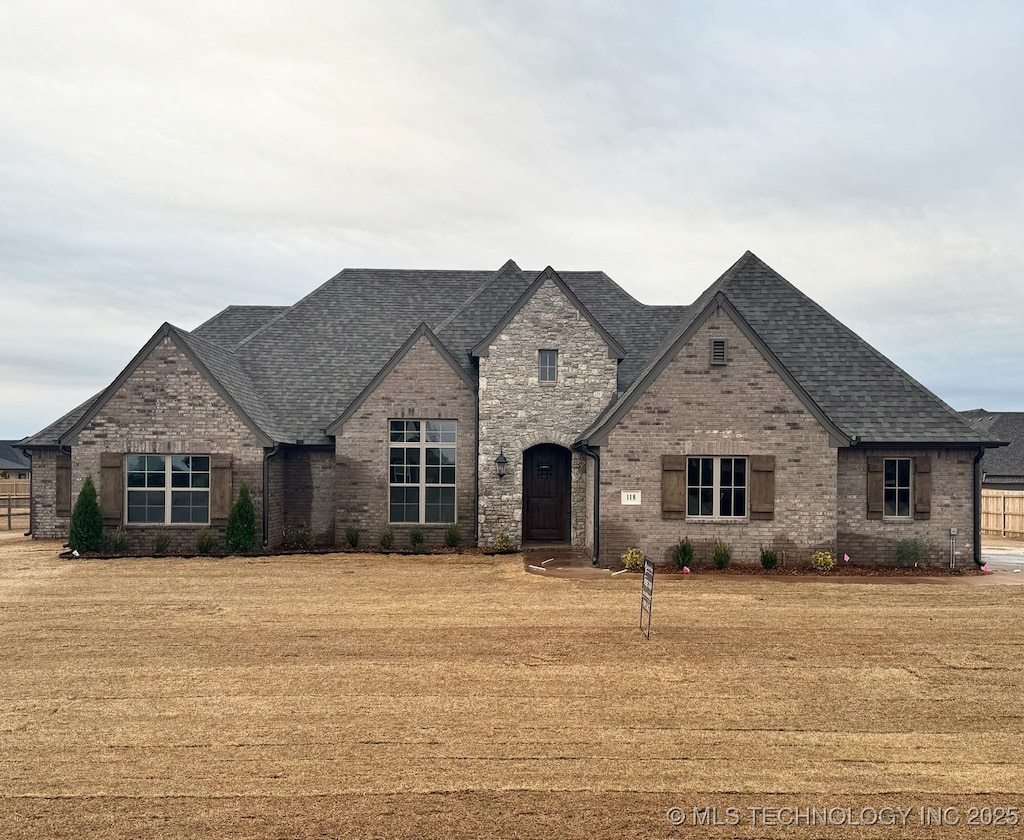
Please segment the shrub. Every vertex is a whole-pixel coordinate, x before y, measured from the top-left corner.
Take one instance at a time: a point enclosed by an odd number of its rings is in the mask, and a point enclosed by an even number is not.
[[[626,568],[631,571],[637,571],[643,568],[644,560],[644,552],[638,548],[632,547],[620,556]]]
[[[685,567],[692,566],[693,556],[693,546],[688,538],[684,538],[675,545],[672,551],[672,559],[676,566],[681,569]]]
[[[351,526],[347,528],[346,527],[345,536],[348,547],[354,549],[359,546],[360,532],[355,526]]]
[[[95,486],[91,476],[87,476],[76,501],[71,518],[69,536],[69,548],[81,552],[97,551],[102,547],[103,541],[101,512],[99,508]]]
[[[925,561],[929,553],[930,547],[929,543],[920,536],[901,540],[897,545],[895,551],[895,560],[898,565],[907,566],[917,566]]]
[[[213,531],[208,528],[202,528],[196,535],[196,549],[198,554],[205,555],[209,555],[214,551],[216,544],[216,537]]]
[[[238,497],[232,506],[226,523],[225,546],[228,552],[232,553],[243,554],[251,552],[255,544],[255,513],[247,484],[242,484]]]
[[[452,524],[446,526],[444,539],[446,547],[451,548],[455,548],[459,546],[462,540],[460,531],[457,524]]]
[[[812,555],[811,562],[811,566],[820,573],[826,574],[832,571],[836,564],[835,559],[831,553],[827,551],[819,551]]]
[[[379,545],[382,550],[390,550],[394,541],[394,530],[389,526],[382,531],[379,538]]]
[[[731,560],[731,551],[727,545],[720,539],[716,539],[714,546],[713,557],[713,561],[716,569],[723,570],[728,566]]]
[[[769,571],[775,568],[778,564],[778,555],[777,551],[771,548],[766,548],[762,545],[760,548],[760,556],[761,564],[764,570]]]
[[[507,532],[503,531],[494,538],[493,545],[494,549],[501,551],[507,551],[511,549],[511,541]]]
[[[111,551],[116,554],[122,554],[126,552],[128,547],[128,539],[126,530],[123,525],[119,525],[113,532],[110,541]]]
[[[307,551],[313,549],[313,541],[310,526],[305,523],[298,525],[286,526],[283,533],[283,544],[286,549],[293,550]]]
[[[154,541],[154,553],[157,555],[165,555],[170,549],[172,541],[171,534],[165,530],[161,530],[156,535]]]
[[[409,539],[412,550],[418,552],[423,550],[425,542],[423,534],[421,530],[417,528],[415,528],[410,531]]]

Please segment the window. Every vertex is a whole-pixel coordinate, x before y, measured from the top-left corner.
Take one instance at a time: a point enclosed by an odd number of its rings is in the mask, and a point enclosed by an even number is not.
[[[689,457],[687,461],[687,500],[686,513],[688,517],[721,518],[745,517],[747,513],[747,459],[732,457]]]
[[[455,522],[455,501],[457,420],[389,420],[389,518],[392,523],[408,523],[427,524]]]
[[[538,351],[539,369],[539,382],[544,383],[557,383],[557,368],[558,350],[543,349]]]
[[[127,522],[131,524],[210,524],[210,456],[183,455],[127,455],[126,460],[126,482]]]
[[[911,458],[884,458],[884,517],[907,518],[911,516]]]

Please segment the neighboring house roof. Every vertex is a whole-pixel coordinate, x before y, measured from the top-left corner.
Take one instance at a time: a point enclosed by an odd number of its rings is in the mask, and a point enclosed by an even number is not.
[[[987,440],[939,399],[855,335],[748,251],[690,306],[648,306],[637,301],[602,272],[523,271],[510,259],[498,271],[346,269],[290,307],[231,306],[190,332],[165,324],[163,334],[172,335],[246,422],[270,442],[327,443],[329,433],[419,335],[426,335],[468,377],[475,377],[474,353],[519,310],[539,283],[551,277],[601,335],[618,364],[618,398],[583,437],[604,433],[645,389],[713,307],[725,304],[780,374],[839,442],[983,444]],[[99,409],[102,393],[22,443],[54,446]],[[104,394],[108,395],[141,358],[142,352]]]
[[[31,469],[31,462],[21,449],[16,448],[19,442],[12,440],[0,440],[0,470],[5,471],[26,471]]]
[[[1008,442],[1008,446],[987,451],[982,461],[982,466],[986,482],[999,483],[1024,483],[1024,412],[989,412],[982,409],[977,409],[960,413],[978,431],[994,439]]]
[[[982,445],[990,440],[970,427],[955,411],[748,251],[699,297],[632,386],[580,437],[599,444],[608,431],[653,381],[710,310],[725,300],[740,317],[740,326],[761,343],[769,361],[784,378],[790,379],[798,396],[832,433],[839,432],[852,444],[955,444]]]

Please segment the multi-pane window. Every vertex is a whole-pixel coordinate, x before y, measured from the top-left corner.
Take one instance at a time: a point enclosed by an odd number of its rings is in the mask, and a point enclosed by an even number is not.
[[[747,513],[747,459],[740,457],[690,457],[687,461],[687,517],[724,518],[745,517]]]
[[[557,368],[558,350],[542,349],[538,351],[539,382],[544,383],[553,383],[557,382]]]
[[[127,522],[133,524],[209,524],[210,457],[206,455],[126,455],[126,492]]]
[[[885,458],[884,463],[884,517],[911,517],[911,458]]]
[[[455,501],[457,420],[390,420],[389,425],[389,519],[395,523],[421,523],[426,524],[455,522]]]

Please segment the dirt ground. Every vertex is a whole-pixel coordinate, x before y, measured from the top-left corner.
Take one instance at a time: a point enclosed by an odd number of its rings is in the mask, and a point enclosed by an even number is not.
[[[34,542],[0,533],[0,823],[5,838],[340,837],[773,837],[1017,837],[1023,832],[1024,769],[1024,587],[865,583],[696,576],[656,582],[651,641],[638,635],[639,578],[551,579],[524,573],[521,557],[412,558],[341,555],[230,559],[61,561],[57,542]]]

